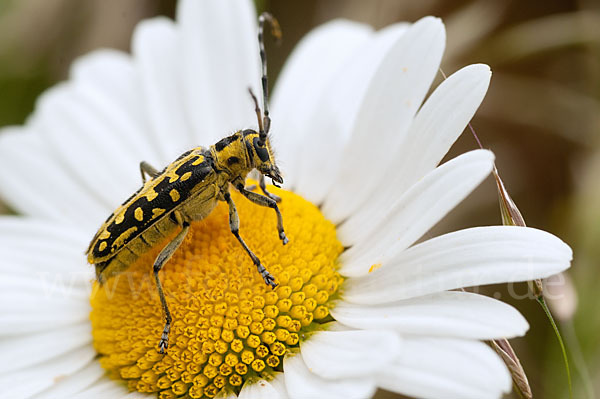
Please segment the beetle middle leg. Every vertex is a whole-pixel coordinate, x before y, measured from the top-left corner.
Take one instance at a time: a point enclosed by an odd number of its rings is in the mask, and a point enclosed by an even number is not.
[[[153,178],[157,177],[160,173],[159,171],[155,169],[155,168],[145,161],[141,161],[143,162],[140,162],[140,170],[142,178],[143,183],[147,182],[146,181],[146,175],[152,178]]]
[[[162,335],[158,345],[159,351],[163,355],[168,347],[169,335],[172,319],[170,313],[158,274],[162,267],[167,262],[183,241],[189,229],[189,222],[182,222],[182,229],[173,240],[168,243],[159,254],[154,262],[153,271],[160,299],[165,315],[165,323]],[[182,220],[179,216],[178,220]]]
[[[277,285],[274,281],[274,277],[270,273],[261,263],[257,256],[251,251],[239,234],[239,217],[234,203],[229,192],[225,192],[223,196],[229,207],[229,222],[231,231],[251,258],[261,276],[262,276],[265,283],[275,289]]]

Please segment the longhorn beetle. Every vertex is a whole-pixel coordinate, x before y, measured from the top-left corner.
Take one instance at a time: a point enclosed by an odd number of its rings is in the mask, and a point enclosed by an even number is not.
[[[154,277],[165,317],[165,325],[157,348],[162,355],[168,347],[172,318],[167,304],[158,273],[181,244],[189,230],[191,222],[203,219],[211,213],[219,200],[228,203],[230,230],[248,254],[267,285],[275,289],[274,278],[246,244],[239,234],[239,217],[229,192],[229,184],[233,185],[240,193],[253,203],[274,209],[277,217],[277,226],[279,237],[284,245],[289,242],[284,232],[282,216],[277,204],[280,198],[268,192],[265,185],[265,176],[270,178],[276,187],[284,181],[274,160],[268,135],[271,122],[268,109],[268,89],[266,57],[264,48],[263,33],[265,20],[271,23],[272,34],[278,39],[282,36],[277,20],[267,13],[262,13],[259,18],[258,36],[262,71],[263,112],[256,97],[249,88],[258,121],[258,132],[251,129],[242,130],[222,139],[208,148],[196,147],[184,153],[160,172],[144,161],[140,163],[143,186],[111,214],[93,238],[87,250],[88,262],[95,265],[96,277],[101,285],[109,278],[125,270],[140,256],[179,229],[178,233],[159,253],[153,265]],[[260,174],[259,184],[265,196],[245,189],[245,178],[255,168]]]

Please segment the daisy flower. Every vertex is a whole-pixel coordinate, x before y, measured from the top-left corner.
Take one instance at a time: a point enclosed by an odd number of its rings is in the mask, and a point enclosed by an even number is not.
[[[226,205],[219,205],[207,218],[192,225],[190,235],[160,273],[174,320],[167,355],[156,353],[164,321],[150,269],[159,247],[101,287],[92,283],[94,276],[82,253],[102,221],[140,185],[139,161],[162,167],[191,147],[211,144],[237,130],[257,126],[247,87],[258,89],[259,69],[256,16],[250,1],[184,0],[178,4],[176,21],[159,17],[140,23],[132,40],[132,55],[110,50],[97,51],[74,62],[69,80],[43,93],[26,125],[4,128],[0,135],[0,195],[21,216],[0,217],[1,351],[6,361],[0,365],[1,396],[8,398],[104,397],[277,398],[368,398],[380,387],[417,398],[496,398],[511,389],[510,376],[500,359],[482,340],[524,335],[529,325],[513,307],[485,296],[455,290],[464,287],[544,278],[568,268],[572,254],[568,246],[551,234],[531,228],[492,226],[467,229],[416,242],[492,171],[493,153],[483,150],[469,152],[437,166],[483,100],[491,74],[486,65],[472,65],[458,70],[426,97],[439,67],[445,43],[444,27],[439,19],[429,17],[412,24],[397,24],[376,32],[363,24],[335,20],[313,31],[300,43],[283,70],[272,97],[272,140],[287,184],[273,192],[283,198],[280,205],[289,242],[284,248],[278,240],[273,213],[234,195],[241,219],[240,233],[280,284],[269,290],[229,230]]]

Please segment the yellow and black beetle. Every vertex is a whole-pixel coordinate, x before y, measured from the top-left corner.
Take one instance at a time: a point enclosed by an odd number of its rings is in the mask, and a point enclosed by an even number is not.
[[[259,18],[258,34],[262,67],[263,113],[254,94],[250,91],[257,115],[259,130],[246,129],[224,138],[208,148],[197,147],[184,153],[160,172],[145,162],[140,163],[143,186],[110,215],[93,238],[87,250],[88,262],[95,265],[97,279],[101,285],[108,278],[124,271],[141,255],[180,229],[179,233],[163,248],[154,262],[153,271],[165,318],[165,324],[158,346],[160,353],[164,353],[168,346],[169,333],[172,320],[158,274],[161,269],[181,244],[189,229],[191,222],[203,219],[211,213],[218,201],[225,201],[229,207],[229,222],[231,231],[251,258],[266,284],[274,288],[276,284],[273,277],[239,235],[239,217],[229,192],[230,183],[249,200],[258,205],[272,208],[276,211],[278,234],[284,245],[289,241],[284,232],[282,216],[277,206],[278,198],[266,190],[264,176],[271,178],[274,185],[284,183],[273,157],[268,135],[270,127],[266,65],[263,37],[264,21],[270,22],[274,36],[281,37],[277,21],[269,13],[263,13]],[[255,168],[260,174],[260,186],[265,196],[245,189],[245,177]]]

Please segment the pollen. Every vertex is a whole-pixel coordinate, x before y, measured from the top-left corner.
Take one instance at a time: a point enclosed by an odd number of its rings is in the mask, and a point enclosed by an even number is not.
[[[274,210],[255,205],[236,192],[231,192],[240,216],[240,235],[274,277],[278,285],[274,290],[266,285],[250,259],[228,228],[228,205],[220,203],[208,217],[191,225],[190,233],[159,274],[173,319],[167,354],[158,354],[157,346],[164,324],[164,318],[152,272],[153,262],[165,241],[143,255],[125,271],[111,278],[101,286],[96,283],[91,297],[92,311],[90,315],[94,345],[99,355],[99,362],[112,378],[124,381],[131,391],[154,393],[160,398],[188,397],[193,398],[212,398],[219,394],[238,394],[247,380],[268,379],[277,371],[283,371],[283,358],[299,352],[299,343],[313,331],[325,328],[325,323],[332,320],[329,311],[338,295],[343,279],[337,271],[339,254],[344,250],[336,237],[335,226],[324,218],[318,208],[294,193],[270,187],[282,200],[279,205],[289,243],[283,246],[278,236]]]

